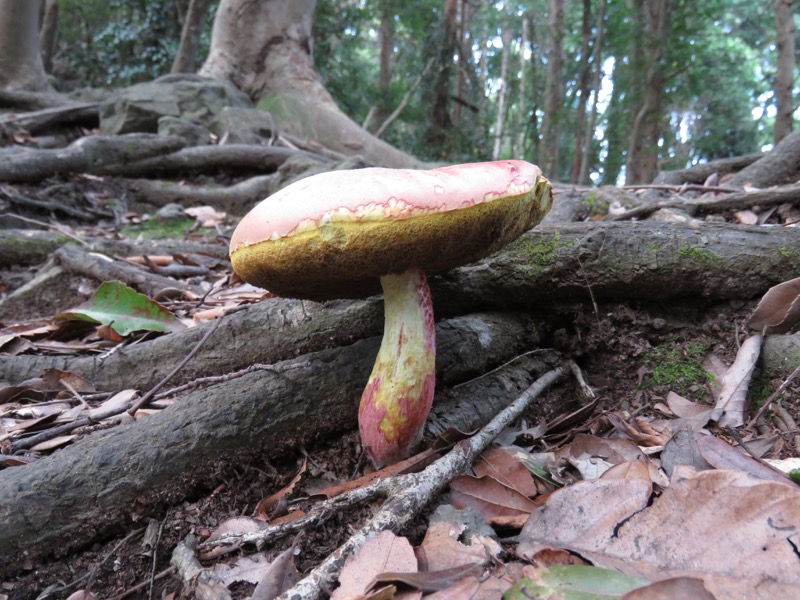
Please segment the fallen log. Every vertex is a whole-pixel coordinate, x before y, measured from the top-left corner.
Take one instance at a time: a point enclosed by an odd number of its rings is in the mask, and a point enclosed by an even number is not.
[[[241,144],[226,144],[189,147],[168,156],[152,159],[144,159],[134,163],[109,165],[95,171],[97,174],[121,176],[130,178],[171,175],[180,173],[203,172],[222,170],[229,172],[249,172],[264,173],[274,171],[290,157],[301,155],[322,163],[330,161],[325,157],[302,150],[276,146],[261,146]]]
[[[684,169],[660,172],[653,181],[654,184],[662,185],[703,184],[714,174],[724,175],[733,172],[737,172],[761,159],[764,155],[760,153],[736,157],[719,159],[700,164]]]
[[[607,216],[604,220],[609,221],[627,220],[635,218],[645,218],[654,212],[663,208],[675,208],[683,210],[691,214],[715,212],[727,210],[741,210],[757,206],[765,207],[800,201],[800,185],[791,185],[754,191],[730,193],[718,196],[688,199],[684,198],[648,203],[628,210],[621,214]]]
[[[54,252],[66,243],[75,242],[85,246],[89,251],[102,253],[112,256],[125,256],[151,254],[156,255],[179,253],[201,253],[224,259],[228,258],[228,246],[222,243],[216,244],[208,244],[176,239],[131,241],[89,237],[82,238],[58,231],[26,229],[0,229],[0,268],[28,266],[42,263]]]
[[[97,172],[103,168],[112,165],[122,165],[148,158],[172,153],[182,148],[186,141],[176,136],[160,136],[153,134],[127,134],[116,136],[88,136],[80,139],[63,149],[7,149],[0,152],[0,180],[8,182],[37,182],[57,174],[63,175],[86,172]]]
[[[537,227],[492,257],[429,279],[438,318],[483,310],[530,310],[541,314],[555,310],[565,302],[584,303],[635,299],[658,302],[673,298],[701,298],[713,301],[755,298],[777,283],[800,275],[800,229],[710,224],[702,226],[649,222],[622,223],[579,223]],[[321,304],[271,298],[229,318],[174,381],[175,385],[206,375],[216,375],[238,369],[253,362],[272,362],[344,342],[349,331],[349,342],[380,332],[382,320],[380,298],[365,302],[337,302]],[[38,376],[48,367],[75,372],[104,389],[114,389],[122,383],[144,391],[162,379],[202,337],[211,323],[125,349],[99,364],[94,357],[56,356],[0,356],[0,377],[12,383]],[[243,360],[227,350],[233,346],[244,350]]]
[[[744,168],[730,179],[727,184],[733,186],[743,186],[748,185],[756,187],[766,187],[797,182],[800,177],[800,130],[786,136],[770,151],[757,161]]]
[[[381,340],[376,336],[345,347],[311,353],[188,394],[158,414],[90,436],[50,456],[21,467],[0,472],[0,577],[19,569],[23,559],[64,552],[106,533],[136,512],[140,516],[155,510],[165,495],[180,496],[197,484],[214,485],[208,479],[211,464],[245,451],[268,459],[355,427],[358,400]],[[511,336],[510,331],[523,332],[532,324],[529,316],[497,315],[472,315],[453,324],[442,323],[437,326],[437,372],[442,386],[463,382],[531,348],[537,341],[524,333]],[[522,359],[494,373],[458,387],[453,393],[490,398],[494,406],[508,404],[539,375],[553,364],[539,355]]]
[[[209,205],[233,214],[243,214],[274,191],[276,183],[275,175],[263,175],[250,178],[230,186],[179,185],[173,182],[155,181],[144,179],[133,180],[129,184],[129,190],[136,201],[157,206],[162,206],[173,202],[188,206]]]

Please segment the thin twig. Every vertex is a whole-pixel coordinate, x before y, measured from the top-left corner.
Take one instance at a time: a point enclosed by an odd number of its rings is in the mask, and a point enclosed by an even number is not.
[[[32,224],[38,225],[58,232],[68,237],[85,246],[89,245],[88,243],[65,230],[62,227],[19,215],[11,213],[0,213],[0,217],[10,217]]]
[[[129,409],[128,413],[133,416],[140,409],[151,401],[157,392],[173,378],[192,359],[218,328],[222,318],[218,318],[201,339],[179,364]]]
[[[373,517],[306,577],[278,598],[284,600],[309,600],[317,598],[334,583],[347,557],[358,550],[368,540],[384,530],[400,531],[440,494],[453,478],[465,472],[474,461],[504,429],[520,416],[527,406],[547,388],[568,371],[567,366],[561,366],[546,373],[538,379],[513,402],[499,413],[475,435],[458,443],[452,451],[419,473],[400,476],[390,480],[396,489]]]
[[[770,397],[766,400],[764,404],[758,411],[754,417],[748,422],[748,428],[752,427],[762,418],[763,414],[772,403],[789,385],[800,373],[800,364],[795,369]]]

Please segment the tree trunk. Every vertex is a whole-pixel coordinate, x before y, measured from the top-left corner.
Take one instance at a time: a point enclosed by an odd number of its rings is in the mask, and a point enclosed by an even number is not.
[[[49,74],[52,70],[52,61],[56,51],[56,47],[58,31],[59,0],[45,0],[42,6],[42,12],[40,20],[41,55],[44,70]]]
[[[626,184],[652,182],[658,171],[658,143],[660,132],[665,83],[664,60],[666,50],[670,5],[670,0],[652,0],[637,5],[638,18],[646,40],[642,42],[644,46],[644,67],[646,71],[642,93],[642,101],[636,112],[630,133],[626,163]]]
[[[516,157],[520,157],[524,156],[524,147],[526,122],[530,111],[527,95],[528,61],[526,57],[526,53],[529,47],[528,31],[529,27],[529,18],[527,14],[523,14],[521,21],[521,36],[520,51],[518,108],[516,122],[516,132],[511,136],[512,140],[512,156]]]
[[[592,85],[593,91],[591,111],[586,123],[586,127],[583,137],[583,145],[581,149],[581,154],[578,184],[587,186],[590,182],[589,171],[592,158],[592,144],[594,137],[594,131],[597,118],[599,92],[601,87],[603,71],[602,54],[605,12],[608,0],[602,0],[599,8],[596,27],[595,48],[593,60],[593,78]]]
[[[550,46],[548,51],[547,70],[545,89],[544,115],[542,125],[542,139],[539,157],[539,164],[545,176],[554,180],[558,180],[559,154],[559,123],[562,110],[563,90],[564,86],[563,75],[564,0],[548,0],[548,26],[550,34]]]
[[[492,154],[492,160],[499,160],[502,147],[502,141],[504,133],[505,102],[508,87],[507,82],[508,60],[509,48],[511,41],[511,32],[505,25],[501,25],[501,38],[502,44],[500,77],[498,82],[497,113],[495,123],[494,140]]]
[[[443,0],[443,7],[440,42],[431,105],[431,111],[427,131],[425,137],[426,143],[433,152],[440,155],[446,153],[450,138],[449,132],[452,127],[452,119],[450,113],[451,82],[453,69],[453,57],[456,47],[456,41],[457,29],[456,25],[458,0]]]
[[[287,131],[302,138],[318,141],[324,146],[349,156],[360,155],[374,163],[394,167],[411,167],[421,164],[415,158],[374,137],[344,114],[324,87],[312,64],[312,22],[316,0],[296,0],[290,3],[277,0],[254,2],[250,0],[221,0],[215,17],[209,56],[200,70],[201,75],[230,81],[253,98],[260,100],[259,106],[273,114]]]
[[[380,49],[378,88],[380,101],[372,118],[379,125],[384,123],[390,112],[389,104],[395,41],[396,28],[395,28],[393,0],[382,0],[381,5],[381,12],[379,33]]]
[[[777,50],[777,68],[775,84],[775,92],[777,113],[775,120],[774,141],[776,145],[793,130],[793,94],[795,63],[795,24],[793,12],[794,0],[776,0]]]
[[[44,91],[50,88],[43,65],[39,44],[39,20],[41,0],[0,0],[0,89],[36,91]]]
[[[590,55],[591,21],[591,0],[583,0],[582,38],[580,60],[580,75],[578,85],[579,94],[577,114],[575,120],[575,140],[571,176],[570,181],[576,185],[579,181],[580,171],[584,145],[584,137],[587,131],[588,111],[588,105],[590,90],[590,79],[592,63]],[[594,43],[595,50],[599,53],[598,43]]]
[[[202,31],[203,21],[208,10],[211,0],[190,0],[181,35],[180,43],[172,64],[171,73],[193,73],[196,69],[197,53],[199,38]]]

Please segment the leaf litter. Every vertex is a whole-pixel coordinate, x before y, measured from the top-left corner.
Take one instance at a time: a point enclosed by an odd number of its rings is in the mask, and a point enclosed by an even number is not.
[[[715,355],[709,359],[715,407],[700,403],[670,391],[654,405],[662,415],[635,415],[622,408],[591,416],[598,400],[589,401],[571,415],[556,415],[563,428],[557,435],[544,426],[528,427],[523,423],[507,439],[528,440],[525,447],[508,444],[487,450],[468,475],[453,480],[443,503],[470,510],[489,533],[468,532],[463,523],[434,521],[421,529],[416,548],[410,540],[385,531],[363,546],[343,568],[334,597],[416,597],[447,598],[516,597],[533,592],[569,599],[576,589],[608,597],[643,598],[655,597],[733,597],[758,589],[764,598],[800,595],[798,552],[800,520],[798,489],[790,480],[741,450],[762,439],[768,448],[775,441],[748,430],[738,447],[723,441],[724,426],[742,427],[748,415],[749,384],[760,352],[760,334],[746,339],[729,368]],[[129,409],[139,391],[99,392],[64,371],[0,390],[0,444],[84,416],[100,420]],[[296,542],[280,553],[244,552],[225,562],[208,554],[226,585],[254,585],[250,598],[269,598],[293,585],[299,576],[294,570]],[[263,497],[252,518],[236,516],[201,530],[207,539],[261,531],[264,518],[280,504],[310,504],[338,496],[338,492],[301,496],[315,474],[302,465],[288,484]],[[0,333],[0,348],[14,352],[100,352],[121,341],[100,337],[91,329],[86,340],[58,350],[53,334],[66,333],[65,323],[47,320],[5,327]],[[217,306],[185,310],[185,300],[164,303],[179,314],[179,321],[160,313],[171,331],[193,319],[217,318],[233,307],[266,297],[263,290],[221,285],[218,278],[206,301]],[[750,325],[763,333],[790,330],[797,322],[797,284],[796,280],[770,290],[752,317]],[[129,306],[99,319],[88,310],[82,316],[112,327],[127,341],[147,326],[129,324],[140,309]],[[35,453],[50,452],[78,436],[63,434],[29,448]],[[3,455],[3,466],[20,469],[36,455]],[[352,491],[369,484],[372,478],[356,484],[344,477],[341,489]],[[152,260],[167,266],[175,257]]]

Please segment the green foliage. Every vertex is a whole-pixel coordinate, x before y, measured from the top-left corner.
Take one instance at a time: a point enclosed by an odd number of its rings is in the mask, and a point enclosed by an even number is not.
[[[470,3],[463,38],[450,60],[448,110],[450,122],[441,145],[430,144],[433,94],[442,66],[443,0],[318,0],[314,25],[314,64],[324,83],[344,112],[361,124],[372,114],[369,128],[374,131],[402,103],[401,113],[382,135],[385,140],[424,159],[454,161],[484,160],[491,157],[499,108],[498,96],[502,52],[501,33],[509,32],[507,91],[499,158],[525,158],[538,163],[545,78],[550,40],[547,0],[517,0],[499,3]],[[754,152],[771,141],[772,120],[767,110],[774,101],[771,92],[775,69],[773,5],[742,0],[671,0],[667,47],[662,67],[665,86],[660,115],[662,137],[657,148],[660,168],[680,168],[695,162]],[[180,15],[185,13],[189,0],[62,0],[56,75],[63,88],[79,85],[123,86],[167,73],[180,39]],[[598,48],[594,29],[589,51],[601,54],[604,71],[590,163],[595,182],[614,185],[623,174],[630,134],[646,76],[641,55],[648,42],[636,31],[635,2],[607,2],[602,43]],[[560,172],[547,175],[560,180],[570,179],[581,99],[577,89],[581,65],[583,0],[565,0],[564,65],[564,100],[559,114]],[[393,24],[394,42],[389,83],[380,86],[380,34],[382,20]],[[216,5],[212,3],[201,39],[200,55],[205,57]],[[595,28],[599,0],[592,0],[590,21]],[[522,47],[524,16],[528,43]]]
[[[62,50],[57,58],[55,70],[63,88],[79,85],[122,87],[168,73],[180,40],[181,28],[178,13],[185,14],[189,0],[113,0],[109,1],[89,0],[62,0],[59,15],[59,37]],[[205,28],[200,40],[199,55],[206,56],[210,36],[210,27],[216,7],[214,3],[208,13]]]
[[[55,318],[63,320],[74,320],[109,325],[118,333],[124,336],[136,331],[158,331],[163,332],[176,331],[185,327],[173,314],[156,302],[130,288],[121,282],[103,282],[95,293],[94,297],[80,307],[59,314]]]

